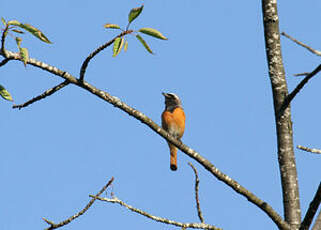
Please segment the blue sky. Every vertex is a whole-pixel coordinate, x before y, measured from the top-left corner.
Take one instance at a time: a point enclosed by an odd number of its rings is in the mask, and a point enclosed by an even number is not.
[[[214,165],[267,202],[283,216],[280,179],[277,161],[273,105],[264,47],[261,7],[259,1],[163,1],[144,2],[144,10],[131,28],[152,27],[161,31],[169,40],[163,41],[144,36],[156,55],[149,55],[134,36],[128,36],[128,51],[114,58],[110,48],[99,54],[89,65],[86,76],[87,81],[119,98],[160,124],[160,115],[164,107],[162,91],[174,92],[181,97],[187,118],[183,142],[211,161]],[[2,100],[0,104],[1,149],[0,178],[2,185],[0,201],[1,229],[10,230],[22,228],[43,229],[47,226],[42,217],[58,222],[76,213],[88,203],[90,194],[95,194],[111,177],[115,177],[112,189],[116,196],[134,206],[155,215],[183,222],[198,222],[194,199],[194,175],[187,163],[191,161],[199,171],[200,181],[200,200],[206,222],[225,229],[276,229],[275,225],[262,211],[212,176],[199,165],[179,151],[178,172],[169,171],[169,155],[167,143],[147,127],[119,110],[77,87],[70,85],[59,92],[20,111],[11,109],[12,104]],[[30,56],[55,66],[77,76],[82,62],[90,52],[116,35],[116,31],[106,31],[102,26],[108,22],[126,26],[129,9],[140,6],[141,1],[80,1],[70,0],[47,4],[39,0],[22,1],[18,4],[8,0],[2,0],[0,4],[0,15],[7,20],[15,19],[39,27],[54,44],[48,45],[27,34],[23,36],[22,46],[29,48]],[[319,117],[321,110],[319,104],[321,79],[317,75],[292,102],[292,113],[295,144],[321,148],[320,135],[321,124]],[[97,201],[86,214],[63,229],[123,229],[127,228],[144,229],[174,229],[175,227],[153,222],[116,205]],[[319,29],[321,2],[315,0],[308,3],[296,1],[289,3],[285,1],[279,3],[280,29],[319,50],[321,33]],[[22,63],[12,61],[0,69],[0,83],[10,91],[16,104],[22,103],[59,83],[62,79],[30,66],[24,67]],[[320,182],[320,168],[321,160],[319,156],[295,150],[303,215]],[[291,76],[296,73],[310,71],[319,64],[319,58],[282,37],[282,50],[289,88],[293,89],[301,78]],[[8,43],[7,49],[17,50],[12,38]]]

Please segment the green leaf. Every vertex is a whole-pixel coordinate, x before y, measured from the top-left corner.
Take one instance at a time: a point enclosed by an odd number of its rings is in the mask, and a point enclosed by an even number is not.
[[[20,56],[20,57],[23,62],[26,68],[27,61],[29,60],[29,56],[28,49],[26,48],[20,48],[19,46]]]
[[[119,47],[120,47],[121,39],[120,37],[117,37],[114,42],[113,51],[113,56],[114,58],[117,54]]]
[[[13,99],[9,92],[1,85],[0,86],[0,96],[6,100],[13,101]]]
[[[124,51],[126,52],[128,49],[128,41],[126,39],[124,46]]]
[[[150,48],[143,38],[138,34],[136,36],[137,38],[143,45],[149,53],[153,54],[152,50]]]
[[[114,42],[113,53],[113,57],[116,57],[120,52],[123,46],[124,42],[124,38],[117,37],[119,38],[116,38]]]
[[[129,12],[128,19],[129,23],[130,23],[134,20],[139,16],[143,9],[144,5],[141,5],[143,6],[131,9],[130,14]]]
[[[162,34],[162,33],[155,29],[151,28],[140,28],[142,29],[138,30],[140,32],[154,37],[159,39],[166,40],[168,39]]]
[[[18,47],[20,50],[20,47],[22,40],[20,37],[16,37],[16,39],[15,39]]]
[[[1,20],[4,25],[5,27],[7,23],[6,22],[4,18],[2,17],[1,16]]]
[[[104,25],[104,28],[116,29],[120,29],[120,26],[116,24],[112,24],[108,23]]]
[[[23,24],[16,20],[12,20],[8,22],[8,25],[14,25],[19,27],[29,32],[36,37],[42,41],[47,43],[51,43],[47,37],[38,29],[28,24]],[[17,32],[16,30],[15,32]]]
[[[9,25],[21,26],[22,25],[19,21],[15,20],[11,20],[6,23]]]
[[[36,37],[42,41],[47,43],[51,43],[47,37],[38,29],[28,24],[22,24],[18,27],[20,27],[26,30]]]

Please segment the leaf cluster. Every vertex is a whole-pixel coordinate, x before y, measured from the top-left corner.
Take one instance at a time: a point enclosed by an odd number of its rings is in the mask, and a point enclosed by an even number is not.
[[[138,40],[145,48],[149,53],[153,54],[153,52],[149,45],[147,43],[140,34],[140,33],[145,34],[149,36],[163,40],[167,40],[167,39],[162,33],[155,29],[151,28],[142,28],[136,31],[130,31],[130,33],[135,32],[136,35],[135,35]],[[110,23],[107,23],[103,26],[107,29],[114,29],[124,31],[129,31],[129,27],[134,20],[142,13],[144,6],[143,4],[142,6],[135,8],[131,9],[128,15],[128,23],[125,30],[122,29],[119,25]],[[117,37],[114,42],[113,51],[113,57],[116,57],[121,51],[123,47],[126,52],[128,48],[128,41],[124,39],[125,34],[124,36]]]
[[[1,22],[2,22],[5,28],[3,31],[2,42],[2,46],[4,46],[4,40],[10,32],[14,32],[14,34],[24,34],[24,31],[28,32],[43,42],[50,44],[51,43],[49,39],[38,29],[35,27],[29,24],[25,24],[20,22],[16,20],[11,20],[7,22],[4,18],[1,18]],[[23,47],[21,47],[22,39],[23,38],[13,35],[12,35],[15,39],[18,48],[21,61],[22,61],[25,67],[29,59],[29,52],[27,48]],[[12,97],[8,91],[3,87],[5,86],[0,85],[0,96],[6,100],[13,101]],[[3,51],[6,47],[2,47]]]

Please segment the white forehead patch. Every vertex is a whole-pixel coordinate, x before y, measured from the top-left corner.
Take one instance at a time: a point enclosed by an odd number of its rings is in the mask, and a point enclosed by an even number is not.
[[[168,93],[168,94],[173,96],[174,98],[179,99],[179,98],[176,94],[172,93]]]

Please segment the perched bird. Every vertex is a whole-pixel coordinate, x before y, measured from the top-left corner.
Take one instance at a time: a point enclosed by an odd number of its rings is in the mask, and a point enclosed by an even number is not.
[[[162,128],[164,129],[170,134],[176,138],[179,139],[183,136],[185,128],[185,115],[181,102],[179,98],[176,94],[172,93],[163,93],[165,92],[161,93],[164,95],[165,99],[165,109],[163,113],[162,114]],[[175,146],[168,142],[169,147],[170,151],[170,169],[174,171],[177,170],[177,149]]]

